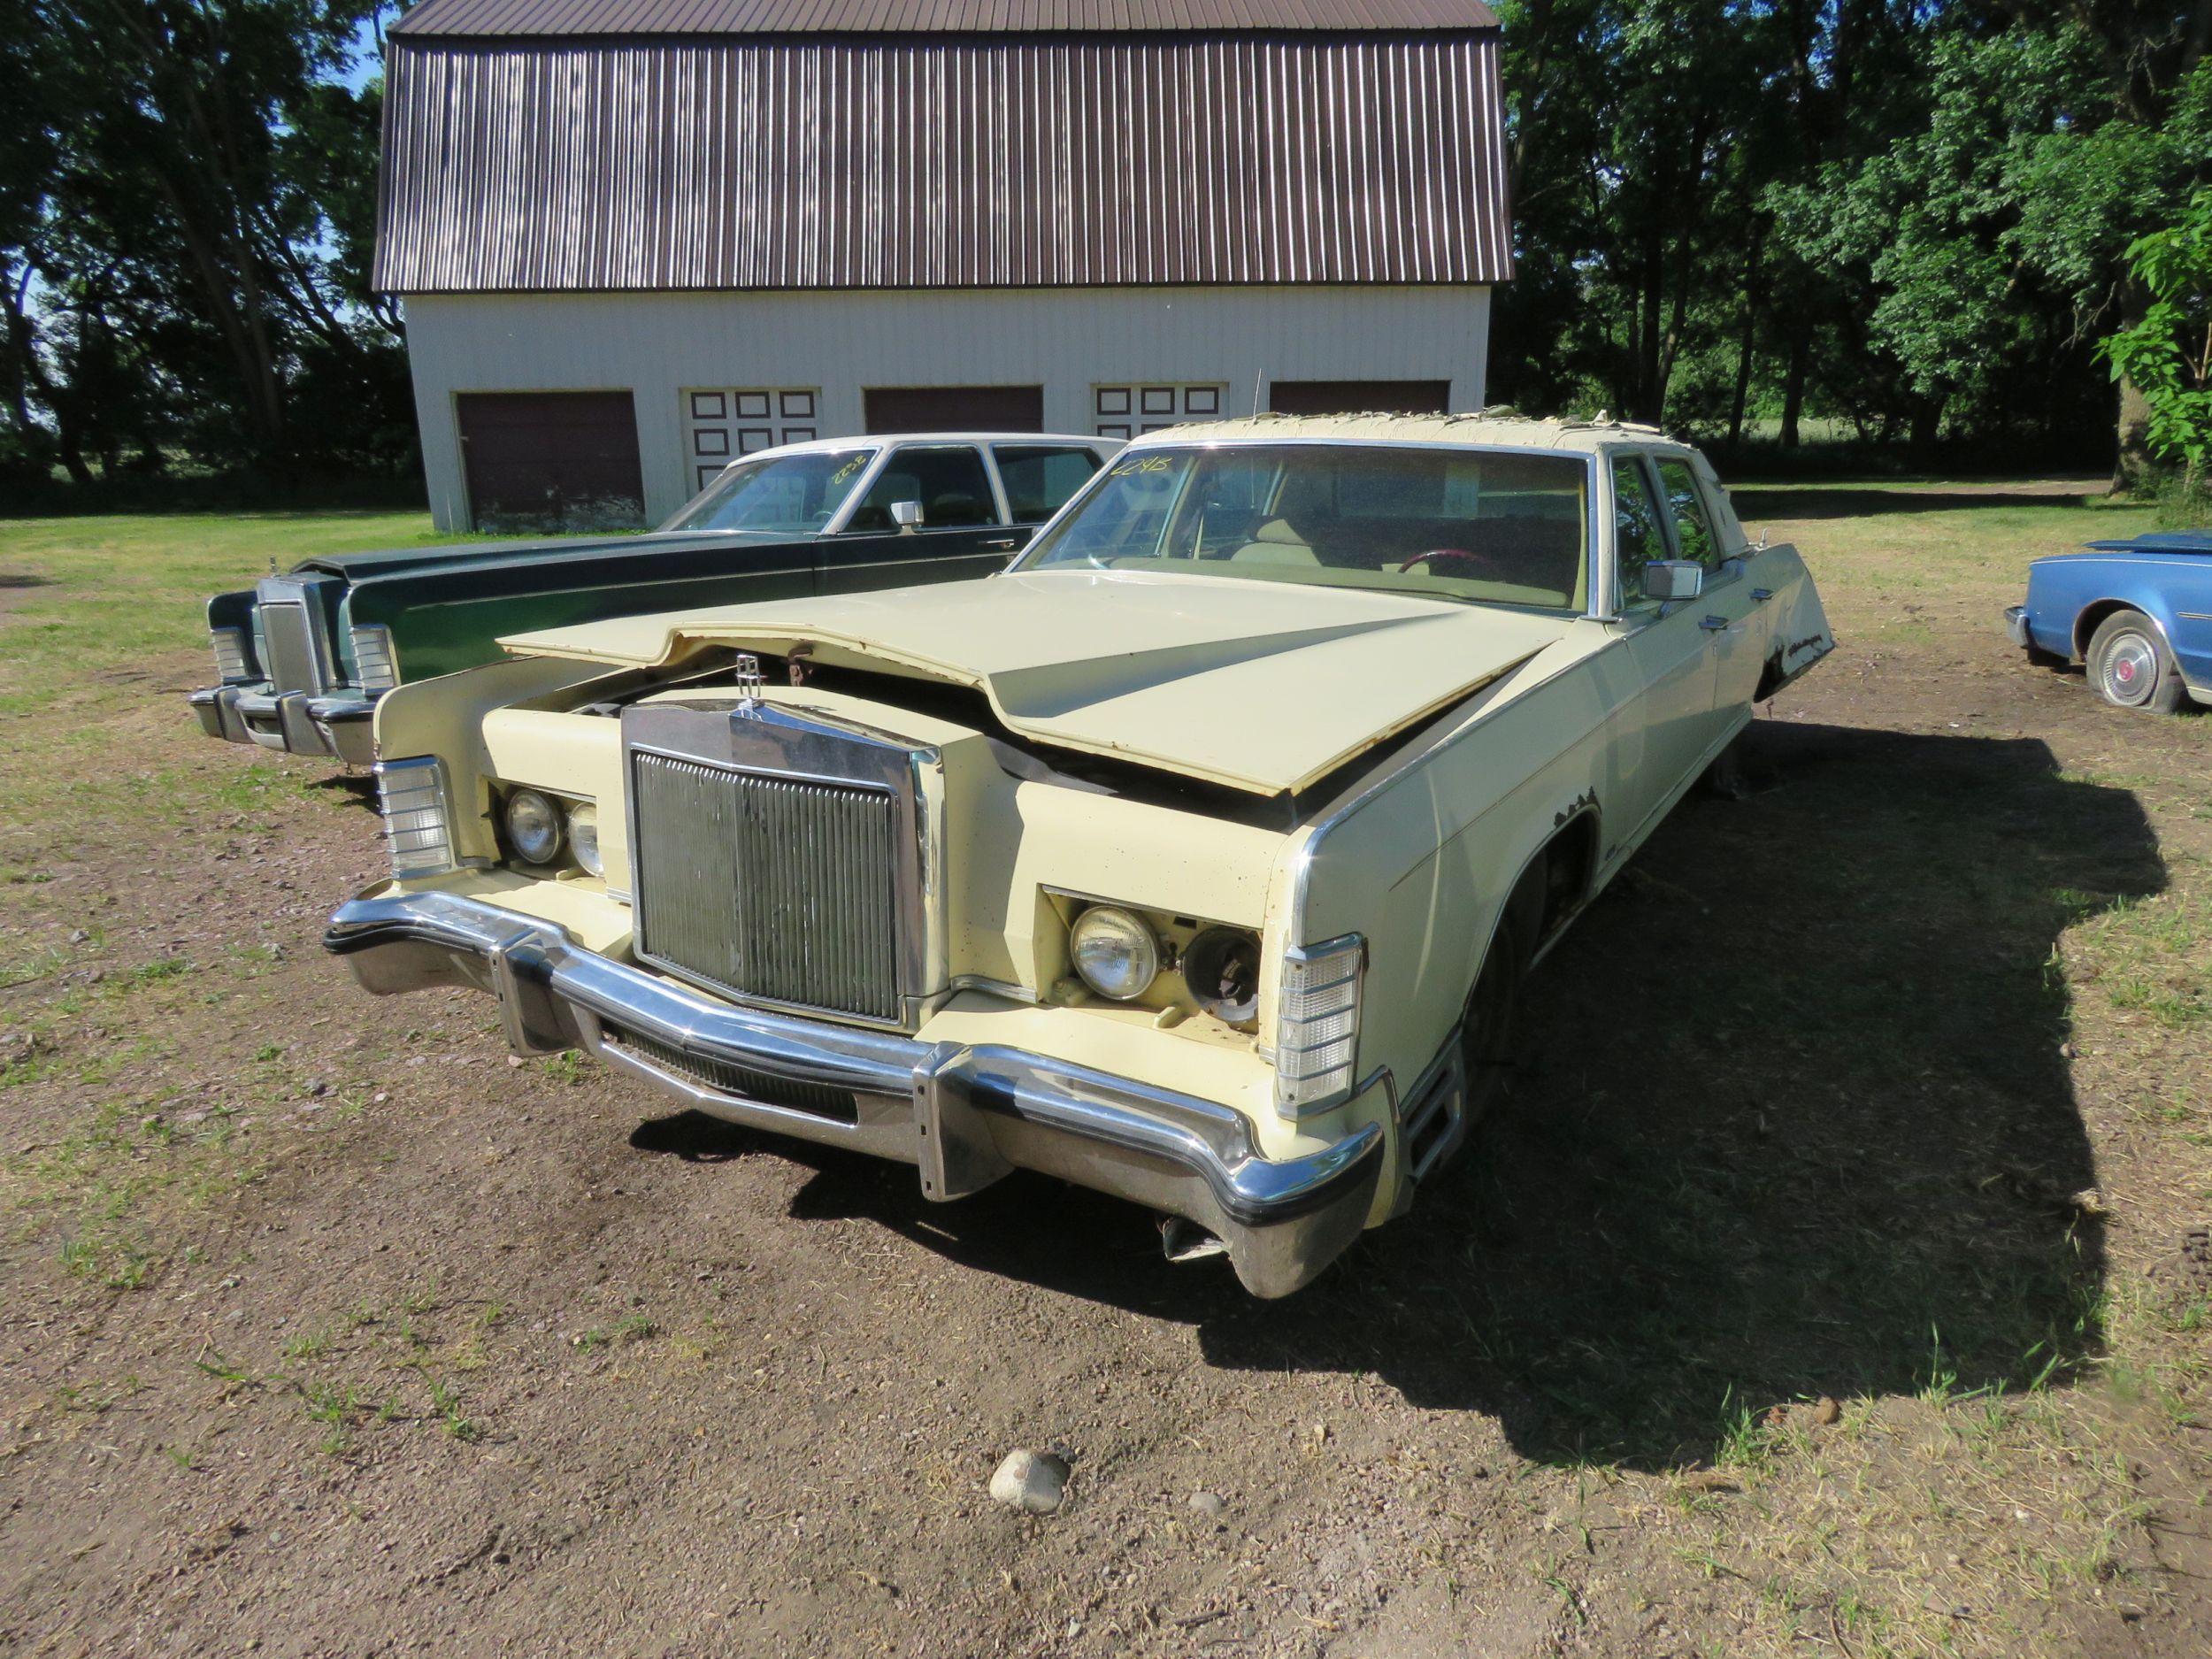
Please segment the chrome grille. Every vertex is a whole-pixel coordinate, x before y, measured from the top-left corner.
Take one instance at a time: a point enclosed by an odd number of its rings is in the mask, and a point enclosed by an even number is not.
[[[633,775],[639,954],[741,996],[894,1023],[900,1018],[898,868],[900,803],[893,791],[869,786],[734,769],[634,749]]]
[[[311,691],[319,690],[313,633],[306,607],[299,604],[265,604],[261,608],[271,683],[276,691]]]

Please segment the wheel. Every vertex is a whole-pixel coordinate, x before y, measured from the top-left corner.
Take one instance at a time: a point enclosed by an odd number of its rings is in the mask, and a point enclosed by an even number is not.
[[[2177,711],[2186,694],[2178,668],[2155,626],[2142,611],[2124,608],[2107,617],[2095,631],[2086,654],[2087,675],[2102,697],[2116,706],[2169,714]]]
[[[1748,797],[1750,792],[1746,782],[1742,764],[1744,734],[1740,733],[1710,763],[1700,780],[1705,794],[1724,800],[1740,801]]]
[[[1507,907],[1469,1000],[1462,1036],[1466,1086],[1466,1120],[1471,1126],[1494,1108],[1506,1091],[1508,1079],[1517,1063],[1521,992],[1532,949],[1530,941],[1541,914],[1541,865],[1535,882],[1525,881]],[[1533,895],[1533,904],[1522,895]]]

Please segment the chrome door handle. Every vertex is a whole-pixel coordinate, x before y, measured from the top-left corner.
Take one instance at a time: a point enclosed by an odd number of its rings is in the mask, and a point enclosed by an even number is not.
[[[987,549],[993,549],[1010,550],[1020,545],[1018,538],[1007,538],[996,540],[987,541],[981,544]]]
[[[1709,615],[1702,618],[1700,626],[1709,632],[1724,631],[1732,625],[1726,617],[1717,615]]]
[[[1763,603],[1773,598],[1773,590],[1763,588],[1753,588],[1750,595],[1755,603]]]

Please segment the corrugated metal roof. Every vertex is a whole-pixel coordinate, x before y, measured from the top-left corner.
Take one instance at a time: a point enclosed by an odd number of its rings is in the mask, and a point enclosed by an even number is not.
[[[1458,30],[1495,27],[1498,19],[1481,0],[422,0],[390,30],[400,36],[527,37],[803,33],[1086,33],[1237,31],[1340,32]]]
[[[641,42],[511,45],[392,42],[376,283],[384,292],[1494,282],[1510,275],[1495,33],[1463,35],[1317,40],[1287,37]]]

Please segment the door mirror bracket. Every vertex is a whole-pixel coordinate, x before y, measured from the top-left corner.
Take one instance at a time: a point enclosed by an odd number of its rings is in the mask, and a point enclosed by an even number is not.
[[[889,513],[893,522],[902,533],[910,532],[924,523],[924,509],[921,502],[913,500],[894,501],[889,507]]]

